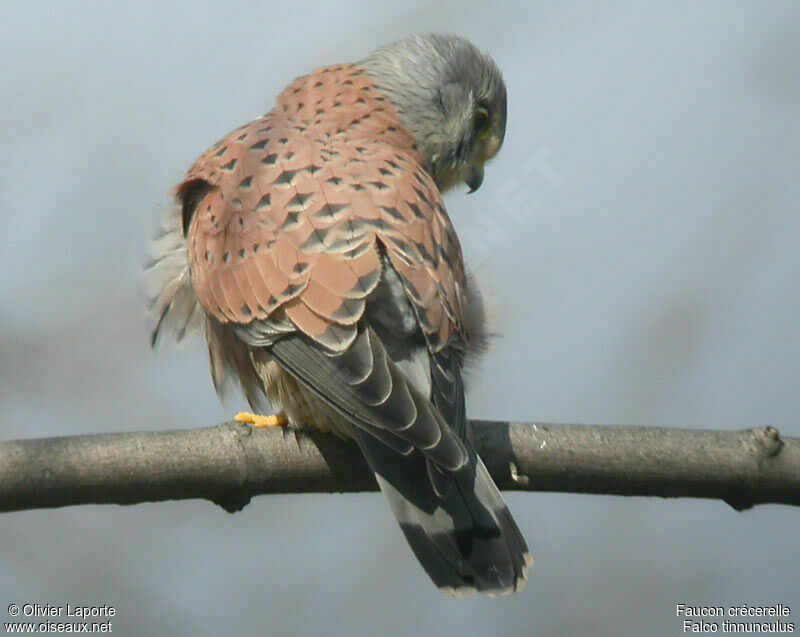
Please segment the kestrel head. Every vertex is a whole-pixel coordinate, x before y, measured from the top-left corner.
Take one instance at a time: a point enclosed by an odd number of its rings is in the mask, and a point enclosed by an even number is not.
[[[479,188],[483,179],[484,164],[500,150],[505,132],[507,103],[506,88],[500,71],[492,59],[465,39],[454,35],[429,34],[411,37],[385,46],[372,53],[362,63],[378,88],[385,92],[393,102],[403,123],[413,136],[417,146],[427,160],[429,169],[439,189],[443,191],[461,181],[467,184],[472,192]]]

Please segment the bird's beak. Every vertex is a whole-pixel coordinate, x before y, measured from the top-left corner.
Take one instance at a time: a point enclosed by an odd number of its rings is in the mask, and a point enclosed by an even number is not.
[[[470,165],[465,177],[464,182],[469,188],[468,194],[475,192],[480,188],[484,178],[484,171],[483,164],[474,163]]]

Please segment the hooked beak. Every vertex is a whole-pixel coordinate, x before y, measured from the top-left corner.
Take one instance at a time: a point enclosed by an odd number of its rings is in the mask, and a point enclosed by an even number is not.
[[[482,164],[471,164],[463,182],[469,187],[468,195],[479,189],[484,179],[484,169]]]

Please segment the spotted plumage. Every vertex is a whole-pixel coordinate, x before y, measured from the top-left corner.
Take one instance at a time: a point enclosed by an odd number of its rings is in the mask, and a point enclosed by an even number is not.
[[[418,558],[437,585],[456,595],[475,590],[496,594],[521,589],[530,559],[525,542],[469,440],[462,375],[463,360],[476,350],[484,330],[479,295],[467,278],[457,237],[440,192],[460,179],[477,189],[483,177],[483,164],[499,150],[505,130],[505,87],[494,63],[461,37],[432,35],[413,38],[381,48],[361,63],[323,67],[290,83],[267,114],[231,132],[197,160],[176,190],[178,206],[167,222],[149,274],[153,297],[154,339],[165,329],[181,335],[204,316],[214,384],[220,392],[232,374],[255,407],[263,394],[297,426],[309,424],[358,441]]]
[[[266,320],[278,309],[305,334],[332,350],[344,349],[352,342],[368,296],[379,282],[382,253],[400,275],[436,351],[462,332],[465,279],[459,244],[434,182],[424,168],[424,161],[390,103],[359,65],[325,67],[295,81],[279,96],[276,107],[266,115],[232,132],[206,152],[192,167],[177,191],[189,239],[189,260],[194,291],[203,306],[221,323]]]

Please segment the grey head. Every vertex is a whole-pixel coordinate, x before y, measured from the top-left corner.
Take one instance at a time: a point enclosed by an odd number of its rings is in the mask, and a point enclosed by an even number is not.
[[[375,84],[392,100],[402,122],[411,133],[418,147],[428,162],[427,167],[442,192],[462,180],[473,192],[482,184],[484,164],[499,151],[505,134],[507,103],[506,87],[499,69],[492,59],[464,38],[455,35],[428,34],[414,36],[387,45],[375,51],[359,64],[365,68]]]

